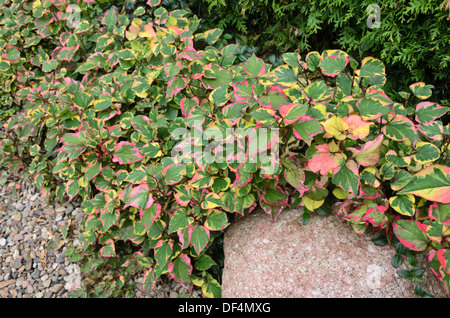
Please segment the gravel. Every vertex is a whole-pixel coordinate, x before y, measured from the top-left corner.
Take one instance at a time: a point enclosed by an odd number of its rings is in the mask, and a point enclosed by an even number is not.
[[[10,176],[8,182],[0,187],[0,298],[66,298],[69,290],[79,285],[82,279],[82,273],[79,266],[75,263],[71,263],[63,254],[65,250],[65,245],[58,250],[52,250],[48,246],[53,237],[61,237],[59,230],[60,226],[67,223],[70,219],[75,226],[75,234],[77,225],[84,217],[80,207],[80,201],[46,204],[43,198],[34,186],[33,182],[27,179],[15,179]],[[145,293],[142,284],[143,277],[138,277],[136,281],[135,298],[162,298],[193,297],[202,297],[201,289],[195,287],[190,295],[179,283],[174,281],[164,284],[157,282],[155,289],[148,294]],[[17,185],[21,186],[16,196],[10,193],[10,189]],[[74,245],[79,244],[78,240],[74,239]]]

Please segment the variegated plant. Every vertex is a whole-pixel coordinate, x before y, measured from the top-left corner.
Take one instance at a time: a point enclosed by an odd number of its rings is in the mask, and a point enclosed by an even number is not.
[[[79,230],[82,250],[69,246],[70,259],[79,262],[87,277],[73,295],[130,296],[132,276],[142,275],[144,287],[149,292],[161,276],[178,280],[188,290],[199,285],[207,297],[220,297],[220,279],[212,269],[217,265],[211,251],[224,230],[234,218],[247,215],[258,206],[275,218],[286,208],[300,206],[304,207],[303,222],[312,213],[328,214],[332,212],[351,224],[358,234],[369,228],[385,232],[389,239],[393,232],[409,250],[429,253],[430,266],[449,290],[450,176],[449,159],[450,127],[440,120],[450,108],[429,101],[432,87],[423,83],[412,84],[409,92],[400,92],[403,103],[396,102],[383,92],[386,77],[384,63],[370,56],[359,62],[341,50],[311,52],[303,57],[296,53],[283,54],[284,64],[275,68],[254,55],[243,63],[236,63],[237,45],[219,42],[222,31],[218,29],[196,34],[200,19],[183,10],[170,12],[159,6],[159,1],[149,0],[147,6],[137,8],[130,20],[125,9],[103,8],[92,1],[80,2],[81,20],[75,30],[65,27],[67,2],[40,0],[24,8],[19,1],[3,1],[2,10],[21,7],[26,18],[23,26],[10,26],[17,32],[23,27],[36,36],[49,39],[56,45],[52,52],[43,51],[37,41],[33,46],[34,62],[30,64],[21,57],[14,61],[2,55],[0,74],[15,79],[19,64],[35,75],[32,81],[17,89],[16,98],[24,106],[25,116],[16,116],[6,121],[0,146],[4,160],[12,171],[27,171],[33,175],[36,185],[47,199],[70,200],[81,198],[86,217]],[[16,43],[20,53],[22,43]]]

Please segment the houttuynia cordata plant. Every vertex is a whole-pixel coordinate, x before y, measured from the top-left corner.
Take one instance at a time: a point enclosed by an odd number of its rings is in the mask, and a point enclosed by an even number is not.
[[[220,281],[212,248],[234,218],[247,215],[259,206],[275,219],[285,208],[302,206],[306,216],[312,213],[331,213],[351,224],[358,234],[369,228],[393,235],[411,251],[428,253],[429,265],[449,292],[450,266],[450,173],[449,160],[450,128],[440,120],[450,108],[429,101],[432,87],[421,82],[411,84],[409,92],[400,92],[403,104],[392,100],[382,89],[387,80],[384,65],[379,59],[368,57],[359,62],[341,50],[283,54],[284,64],[274,67],[254,55],[243,63],[236,62],[237,45],[225,42],[220,28],[198,33],[199,18],[184,10],[167,11],[153,0],[131,12],[104,2],[78,1],[76,10],[67,10],[69,3],[65,1],[0,1],[1,39],[0,74],[8,80],[2,94],[12,94],[23,110],[5,122],[0,145],[3,163],[13,172],[30,173],[43,196],[49,200],[81,200],[85,219],[79,227],[81,249],[68,244],[67,256],[79,263],[86,276],[81,286],[72,291],[72,296],[132,296],[132,276],[141,275],[145,289],[150,292],[159,278],[166,277],[178,281],[188,290],[199,285],[206,297],[221,297]]]

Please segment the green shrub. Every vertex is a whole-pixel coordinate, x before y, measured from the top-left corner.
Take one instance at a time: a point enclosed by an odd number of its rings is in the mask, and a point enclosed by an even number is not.
[[[249,46],[260,46],[262,56],[293,51],[304,54],[312,50],[319,51],[331,48],[338,48],[344,50],[361,60],[368,55],[384,60],[389,76],[388,86],[390,94],[405,89],[411,80],[424,81],[436,87],[435,96],[441,100],[450,100],[448,83],[450,82],[450,33],[449,12],[444,8],[448,0],[418,0],[414,1],[404,0],[391,0],[379,2],[368,0],[349,1],[331,0],[315,0],[309,1],[287,0],[280,1],[270,0],[235,1],[231,0],[187,0],[192,11],[204,20],[205,28],[214,27],[224,28],[226,32],[244,40]],[[372,4],[380,5],[380,28],[369,28],[366,21],[371,18],[367,9]]]
[[[2,59],[0,73],[9,77],[18,63],[39,75],[15,93],[25,113],[11,117],[5,122],[0,145],[1,161],[12,171],[32,174],[36,185],[47,199],[70,200],[81,197],[81,207],[86,216],[79,229],[80,249],[66,241],[70,259],[79,263],[86,276],[81,286],[70,293],[74,296],[99,297],[132,296],[133,277],[141,275],[145,289],[150,292],[158,279],[173,278],[190,290],[196,284],[207,297],[220,297],[220,270],[222,259],[212,252],[220,249],[222,232],[234,218],[247,215],[259,206],[275,219],[285,208],[304,207],[303,223],[311,213],[332,214],[350,223],[358,234],[369,228],[380,231],[387,242],[395,234],[398,253],[393,264],[398,265],[406,247],[413,265],[415,253],[429,252],[430,266],[449,290],[450,173],[449,162],[450,127],[439,120],[450,109],[427,100],[432,96],[430,86],[420,82],[410,84],[410,92],[401,92],[404,103],[393,102],[383,90],[386,79],[384,63],[373,57],[364,58],[360,63],[341,50],[314,51],[302,56],[297,53],[284,53],[282,65],[274,67],[253,55],[243,63],[236,63],[237,45],[225,43],[220,28],[196,33],[200,20],[185,10],[168,11],[158,5],[158,0],[151,0],[143,7],[137,6],[130,21],[127,11],[111,7],[107,10],[92,2],[80,3],[81,19],[75,29],[65,29],[65,3],[44,1],[26,14],[30,21],[40,20],[36,11],[45,17],[55,10],[57,18],[40,31],[29,24],[34,33],[50,32],[47,41],[62,44],[60,50],[49,54],[36,48],[35,64]],[[415,267],[400,275],[419,280],[424,269]],[[67,223],[61,230],[65,239],[71,225]]]

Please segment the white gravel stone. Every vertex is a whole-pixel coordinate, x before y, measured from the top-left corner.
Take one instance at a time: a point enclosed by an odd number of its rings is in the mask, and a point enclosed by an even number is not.
[[[34,194],[34,195],[30,197],[30,201],[34,202],[39,197],[39,193],[38,193]]]

